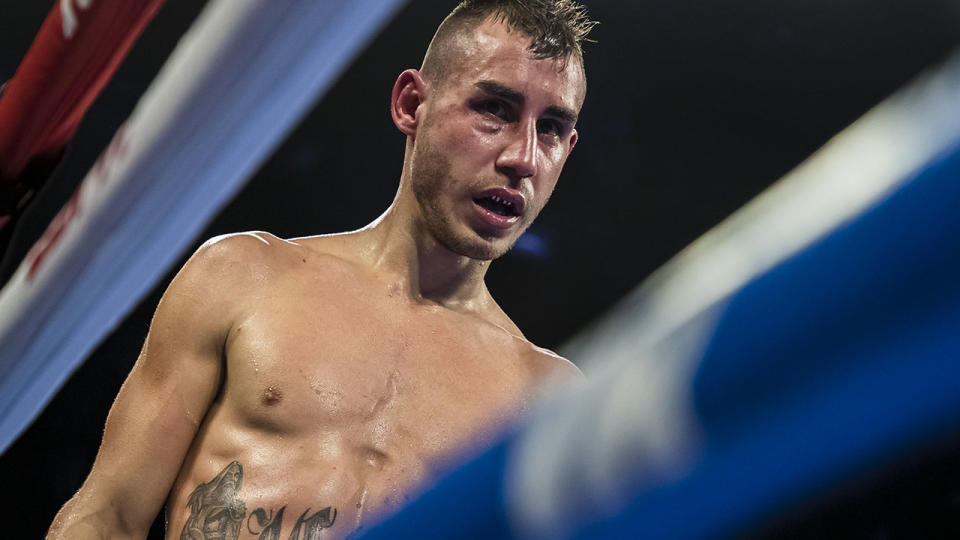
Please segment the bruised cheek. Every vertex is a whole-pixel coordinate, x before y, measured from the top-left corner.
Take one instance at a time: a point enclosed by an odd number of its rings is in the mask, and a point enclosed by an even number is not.
[[[442,148],[456,161],[482,161],[488,158],[491,151],[496,147],[498,138],[502,133],[502,127],[484,119],[468,109],[464,110],[456,106],[439,110],[434,120],[436,129],[434,135],[428,138],[433,140],[434,144]]]
[[[473,126],[475,133],[482,137],[486,137],[488,138],[498,136],[503,130],[503,123],[478,115],[473,120]]]
[[[476,151],[482,147],[492,145],[496,136],[502,131],[502,125],[478,114],[465,104],[451,109],[447,117],[451,127],[451,141],[462,149]]]
[[[491,129],[489,125],[485,125],[481,122],[463,123],[461,127],[449,131],[447,141],[453,157],[459,161],[482,161],[488,158],[490,154],[497,144],[498,130]]]
[[[454,130],[450,133],[449,142],[454,149],[458,151],[467,151],[474,143],[475,136],[470,130]]]

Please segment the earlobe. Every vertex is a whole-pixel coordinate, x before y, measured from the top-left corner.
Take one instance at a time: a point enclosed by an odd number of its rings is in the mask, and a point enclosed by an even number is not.
[[[423,103],[426,91],[426,85],[418,70],[408,69],[401,73],[394,85],[391,102],[391,111],[394,122],[400,131],[409,136],[415,136],[419,121],[417,114],[419,106]]]

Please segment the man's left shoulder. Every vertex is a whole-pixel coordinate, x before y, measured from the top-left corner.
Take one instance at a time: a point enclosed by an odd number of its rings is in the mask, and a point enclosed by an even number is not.
[[[585,379],[584,375],[574,363],[564,357],[549,349],[535,345],[531,342],[527,341],[527,347],[526,355],[534,366],[535,376],[539,378],[565,380],[571,379],[581,381]]]
[[[524,359],[531,372],[532,378],[537,382],[553,379],[567,380],[572,379],[579,381],[585,380],[584,375],[574,363],[553,351],[535,344],[529,340],[499,306],[494,302],[496,309],[488,321],[511,337],[519,348],[520,357]]]

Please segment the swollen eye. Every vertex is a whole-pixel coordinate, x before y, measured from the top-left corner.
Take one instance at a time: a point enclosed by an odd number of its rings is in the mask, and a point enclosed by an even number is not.
[[[486,106],[486,111],[494,114],[499,115],[503,113],[503,107],[498,104],[494,103],[488,103]]]
[[[561,126],[555,122],[551,121],[541,121],[539,124],[539,131],[542,133],[546,133],[559,136],[561,133]]]
[[[497,101],[484,101],[475,108],[482,113],[490,114],[502,119],[505,119],[508,113],[506,107],[501,103]]]

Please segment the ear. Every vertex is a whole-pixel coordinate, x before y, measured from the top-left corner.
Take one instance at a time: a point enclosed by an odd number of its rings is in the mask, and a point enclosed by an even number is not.
[[[417,115],[419,107],[426,99],[427,85],[417,69],[408,69],[400,74],[393,88],[391,103],[391,110],[393,121],[400,131],[409,136],[415,136],[420,119]]]
[[[572,132],[569,145],[568,155],[573,149],[577,143],[579,138],[578,131],[575,129],[573,129]]]

